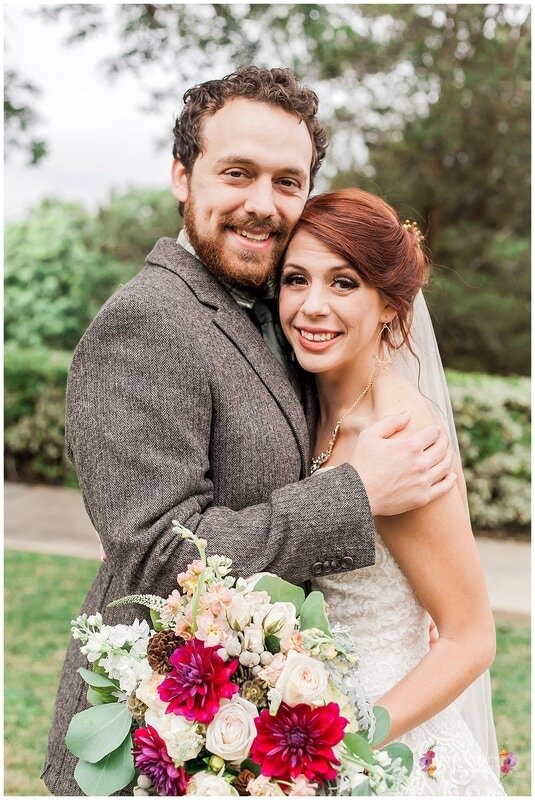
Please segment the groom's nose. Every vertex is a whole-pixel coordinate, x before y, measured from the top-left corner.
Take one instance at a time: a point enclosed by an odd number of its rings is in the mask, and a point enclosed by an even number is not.
[[[247,196],[244,205],[244,209],[247,213],[256,215],[259,218],[264,219],[276,215],[276,209],[274,197],[274,189],[270,178],[267,175],[265,178],[260,177],[253,181],[251,183],[247,190]]]

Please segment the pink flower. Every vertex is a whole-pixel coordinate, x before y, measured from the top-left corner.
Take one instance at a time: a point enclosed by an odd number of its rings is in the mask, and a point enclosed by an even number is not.
[[[261,765],[261,774],[284,780],[295,780],[302,774],[309,782],[317,779],[320,783],[334,779],[337,773],[335,766],[339,765],[332,748],[342,740],[348,720],[340,716],[338,704],[334,703],[314,708],[302,703],[292,707],[282,702],[276,715],[271,717],[269,710],[263,710],[255,722],[257,729],[257,736],[252,746],[250,756],[252,760]]]
[[[201,596],[200,601],[200,607],[208,610],[215,616],[219,616],[222,612],[224,607],[229,606],[232,602],[233,596],[230,590],[222,582],[218,582],[211,587],[209,591],[205,591]]]
[[[197,620],[197,625],[196,638],[205,642],[206,646],[214,646],[222,644],[226,636],[230,632],[230,628],[225,618],[215,617],[208,609],[198,615]]]
[[[517,763],[516,757],[514,753],[509,751],[504,747],[500,752],[501,767],[500,768],[501,773],[505,775],[509,774],[515,767]]]
[[[238,659],[225,663],[217,653],[217,647],[206,647],[202,641],[194,638],[175,650],[169,659],[174,668],[157,688],[161,699],[169,704],[165,712],[183,716],[188,720],[206,724],[211,722],[218,710],[222,699],[230,699],[238,690],[238,686],[230,681],[239,664]]]
[[[182,596],[179,591],[175,589],[171,593],[168,597],[166,601],[166,609],[170,614],[174,616],[179,613],[182,603]]]
[[[178,584],[182,587],[185,593],[190,595],[194,592],[198,582],[198,577],[203,573],[205,569],[204,565],[200,559],[196,559],[190,564],[188,566],[186,571],[178,574],[177,579]]]
[[[167,796],[181,796],[186,794],[187,777],[183,767],[176,767],[169,755],[164,742],[153,727],[149,725],[147,727],[136,729],[133,734],[134,742],[133,753],[135,767],[143,774],[150,778],[158,793]]]

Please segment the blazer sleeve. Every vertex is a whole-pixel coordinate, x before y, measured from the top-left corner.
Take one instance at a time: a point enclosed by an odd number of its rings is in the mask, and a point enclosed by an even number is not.
[[[324,565],[328,573],[372,565],[375,556],[374,526],[366,494],[356,471],[348,463],[273,491],[268,501],[238,511],[214,505],[209,458],[212,400],[200,355],[186,319],[181,333],[171,329],[163,311],[117,300],[105,308],[86,332],[74,355],[68,381],[66,430],[67,452],[76,467],[86,507],[106,551],[109,568],[125,593],[169,592],[176,587],[176,576],[194,556],[193,548],[172,532],[173,518],[209,541],[210,551],[232,557],[235,574],[245,576],[262,570],[272,571],[293,582],[305,583]],[[179,358],[178,368],[170,371],[169,364]]]

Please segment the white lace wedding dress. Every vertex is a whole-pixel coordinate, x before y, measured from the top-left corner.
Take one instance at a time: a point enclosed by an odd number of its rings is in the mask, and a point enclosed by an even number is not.
[[[422,659],[429,649],[429,616],[419,603],[403,573],[378,534],[376,540],[376,563],[371,567],[314,579],[314,588],[323,592],[328,608],[330,620],[349,627],[358,649],[360,681],[372,703],[398,682]],[[414,768],[403,794],[424,796],[435,795],[486,795],[505,795],[497,776],[497,764],[491,765],[461,715],[462,696],[442,712],[398,739],[410,747],[414,755]],[[431,746],[434,751],[436,769],[434,780],[422,770],[418,761]]]

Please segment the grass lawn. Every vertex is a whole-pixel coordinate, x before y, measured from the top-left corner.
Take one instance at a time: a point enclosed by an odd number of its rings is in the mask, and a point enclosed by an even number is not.
[[[6,795],[47,795],[48,791],[39,778],[42,768],[56,685],[70,633],[69,621],[77,614],[89,585],[98,570],[98,562],[74,558],[6,551],[4,577],[5,583],[5,724],[4,791]],[[504,780],[504,787],[509,795],[530,795],[530,626],[525,623],[499,619],[498,624],[498,655],[492,671],[498,742],[516,753],[518,764],[516,770]]]

